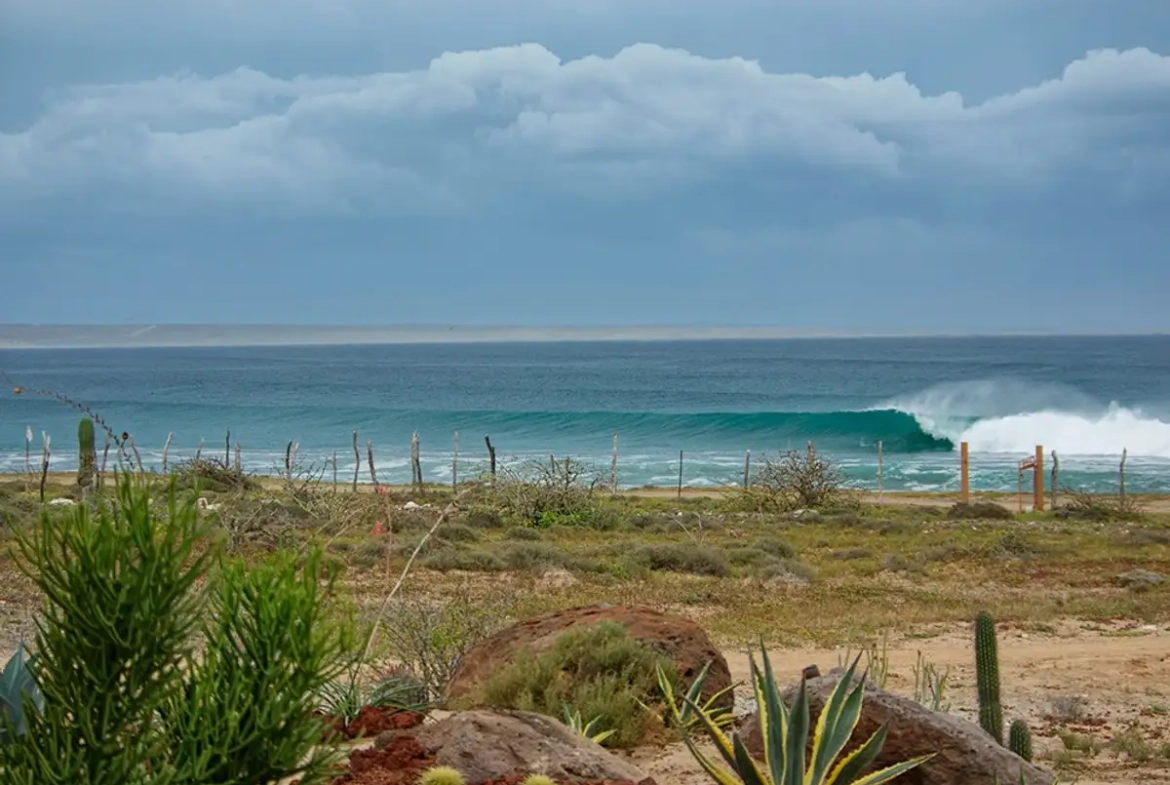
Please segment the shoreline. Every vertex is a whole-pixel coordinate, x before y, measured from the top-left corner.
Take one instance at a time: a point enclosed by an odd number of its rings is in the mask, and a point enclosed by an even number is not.
[[[885,505],[907,507],[948,507],[960,500],[959,491],[917,491],[885,490],[880,496],[875,489],[861,488],[863,503],[873,506]],[[697,501],[720,499],[740,490],[739,486],[721,487],[683,487],[681,493],[673,486],[642,486],[631,488],[619,488],[613,497],[620,498]],[[1170,493],[1144,493],[1134,492],[1126,495],[1152,512],[1170,512]],[[1016,493],[1008,491],[980,490],[972,487],[970,494],[971,501],[1015,502]],[[51,472],[47,474],[46,487],[57,489],[68,488],[75,483],[76,473],[71,471]],[[280,476],[265,474],[246,475],[266,490],[280,489],[286,482]],[[39,483],[39,474],[32,478],[22,472],[0,472],[0,483],[11,483],[23,480],[34,486]],[[407,496],[416,490],[411,484],[379,483],[387,492],[401,496]],[[424,494],[450,493],[450,484],[424,483],[420,491]],[[372,493],[376,486],[363,477],[357,484],[359,493]],[[1024,485],[1025,511],[1029,511],[1032,495],[1030,485]],[[338,489],[344,491],[352,486],[352,480],[339,481],[335,484]],[[322,479],[317,483],[326,489],[334,486],[332,480]],[[1091,495],[1102,499],[1116,494],[1100,493]],[[1046,492],[1046,503],[1051,503],[1051,492],[1049,488]]]

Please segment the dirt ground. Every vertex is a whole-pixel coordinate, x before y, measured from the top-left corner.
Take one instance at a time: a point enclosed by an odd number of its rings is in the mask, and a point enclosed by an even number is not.
[[[1005,719],[1025,718],[1033,729],[1038,764],[1050,769],[1065,747],[1055,733],[1058,728],[1074,730],[1104,744],[1134,725],[1156,753],[1170,740],[1170,625],[1101,624],[1064,620],[1040,632],[1001,626],[999,652]],[[912,696],[914,689],[913,670],[919,650],[925,659],[950,672],[948,695],[952,711],[974,721],[976,708],[973,655],[968,628],[938,625],[888,641],[888,690]],[[1170,760],[1138,763],[1107,748],[1078,762],[1061,781],[1075,781],[1080,785],[1119,785],[1123,783],[1170,783]],[[681,744],[663,748],[645,748],[633,751],[628,757],[659,782],[674,785],[709,785],[709,781]],[[847,653],[842,649],[790,648],[770,648],[770,655],[777,672],[797,676],[806,665],[817,664],[823,672],[837,666]],[[750,662],[745,651],[724,651],[736,680],[747,680]],[[0,661],[10,656],[10,640],[0,647]]]
[[[1000,629],[999,658],[1006,721],[1024,717],[1033,729],[1038,763],[1048,769],[1055,765],[1052,756],[1065,748],[1054,731],[1066,727],[1104,743],[1136,722],[1142,736],[1157,748],[1170,739],[1170,626],[1100,625],[1064,621],[1041,633],[1008,628]],[[889,678],[886,689],[901,694],[914,694],[913,668],[919,650],[927,661],[951,670],[948,692],[953,712],[976,721],[974,658],[967,627],[935,628],[917,633],[934,637],[907,636],[889,642]],[[1082,762],[1077,773],[1064,775],[1082,785],[1113,785],[1121,783],[1170,783],[1170,761],[1137,764],[1106,750]],[[635,751],[632,759],[661,783],[677,785],[709,785],[685,748],[680,745],[665,749]],[[778,673],[798,675],[803,667],[816,663],[823,672],[839,664],[843,650],[778,648],[768,651]],[[741,651],[727,651],[726,656],[735,679],[747,679],[749,671],[748,657]],[[1081,717],[1071,717],[1069,707],[1081,703]]]

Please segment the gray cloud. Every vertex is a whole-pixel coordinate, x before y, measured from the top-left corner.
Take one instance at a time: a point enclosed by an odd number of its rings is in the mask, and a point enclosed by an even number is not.
[[[10,208],[108,186],[224,205],[258,202],[314,212],[452,212],[481,210],[525,183],[567,194],[619,197],[702,185],[745,163],[774,172],[813,171],[895,185],[959,177],[983,187],[1032,189],[1062,184],[1064,178],[1087,170],[1106,177],[1103,187],[1134,195],[1162,187],[1170,143],[1170,58],[1143,49],[1094,51],[1067,66],[1059,78],[974,104],[955,92],[927,95],[900,74],[819,75],[773,73],[743,58],[707,58],[651,44],[630,45],[613,56],[563,60],[538,43],[440,55],[424,69],[340,77],[277,78],[247,67],[215,75],[184,74],[59,91],[29,128],[0,135],[0,180]]]

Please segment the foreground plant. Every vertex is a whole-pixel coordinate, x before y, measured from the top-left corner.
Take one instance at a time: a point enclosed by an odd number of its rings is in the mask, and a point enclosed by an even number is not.
[[[22,641],[0,674],[0,746],[27,734],[29,709],[38,712],[43,710],[44,698],[32,676],[31,667],[36,655],[26,656],[26,647]]]
[[[337,754],[320,748],[321,722],[312,712],[314,692],[336,672],[349,633],[326,620],[328,575],[324,577],[319,550],[298,564],[291,556],[246,568],[241,561],[222,561],[208,548],[194,493],[180,498],[172,484],[163,510],[154,504],[148,487],[126,474],[119,477],[115,498],[93,511],[81,505],[58,517],[46,510],[31,535],[17,534],[24,569],[46,597],[37,632],[32,676],[44,696],[43,711],[28,717],[28,732],[0,748],[0,772],[5,785],[192,785],[271,782],[298,775],[304,785],[326,782]],[[196,656],[195,633],[206,641]]]
[[[860,656],[854,660],[836,685],[821,711],[811,741],[811,755],[805,760],[809,746],[810,716],[806,684],[802,680],[791,710],[784,703],[766,650],[762,650],[763,671],[758,667],[754,655],[751,659],[752,682],[754,686],[764,755],[762,766],[749,753],[738,732],[728,738],[709,709],[702,707],[688,692],[678,716],[685,723],[694,713],[710,735],[728,768],[718,765],[699,749],[689,733],[682,733],[684,742],[701,767],[720,785],[877,785],[890,781],[929,760],[933,755],[921,756],[863,775],[876,759],[885,741],[887,726],[880,727],[864,744],[838,760],[860,718],[865,680],[864,674],[854,685],[854,676]],[[701,689],[701,677],[692,691]]]

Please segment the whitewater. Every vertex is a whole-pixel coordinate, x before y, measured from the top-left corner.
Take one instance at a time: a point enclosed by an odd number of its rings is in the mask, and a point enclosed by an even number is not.
[[[225,439],[240,443],[243,463],[252,472],[275,472],[291,440],[305,461],[324,467],[336,452],[340,477],[353,477],[352,430],[374,445],[382,481],[406,482],[411,434],[419,433],[425,475],[438,483],[451,480],[455,434],[459,433],[459,475],[467,478],[486,468],[485,436],[490,436],[503,461],[547,460],[549,455],[579,457],[608,478],[614,435],[619,437],[618,480],[622,487],[677,484],[681,450],[685,486],[719,486],[741,482],[747,450],[755,465],[786,450],[803,450],[809,442],[841,464],[859,486],[876,484],[878,443],[882,443],[886,490],[950,491],[958,488],[958,444],[970,444],[972,483],[982,489],[1015,490],[1016,464],[1039,444],[1060,456],[1062,486],[1101,491],[1114,488],[1122,450],[1127,456],[1132,491],[1170,492],[1170,338],[1054,338],[888,339],[444,344],[435,346],[377,345],[0,350],[0,370],[9,384],[53,389],[94,407],[115,429],[132,433],[146,463],[157,465],[169,433],[171,461],[191,456],[202,441],[207,454],[225,454]],[[42,434],[52,435],[54,469],[73,469],[77,413],[50,399],[0,396],[0,472],[24,470],[26,430],[33,431],[32,454],[39,453]]]

